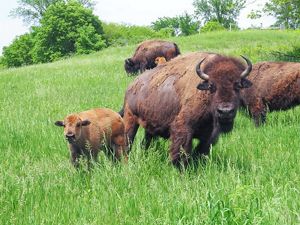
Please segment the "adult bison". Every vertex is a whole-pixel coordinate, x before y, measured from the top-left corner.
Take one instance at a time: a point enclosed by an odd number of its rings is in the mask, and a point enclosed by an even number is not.
[[[253,118],[257,126],[265,122],[267,109],[271,111],[276,110],[281,110],[288,109],[296,105],[300,104],[300,63],[284,62],[260,62],[262,63],[255,64],[252,71],[249,76],[249,80],[253,81],[253,85],[251,88],[243,90],[241,93],[242,101],[242,105],[248,108],[250,114]]]
[[[147,69],[151,69],[155,67],[156,67],[155,60],[158,57],[163,57],[168,61],[180,54],[179,48],[178,47],[175,43],[166,41],[158,40],[149,40],[141,43],[140,43],[132,57],[125,60],[125,66],[124,64],[125,69],[128,74],[134,74],[140,72],[138,71],[143,72]]]
[[[128,136],[130,143],[132,143],[136,134],[139,125],[145,128],[145,138],[147,147],[153,137],[158,136],[171,139],[170,154],[172,162],[175,166],[179,165],[181,160],[186,166],[192,148],[192,139],[197,137],[200,141],[194,152],[194,157],[209,153],[210,145],[216,141],[220,132],[228,132],[232,129],[235,116],[240,100],[240,89],[251,86],[251,82],[246,79],[251,70],[251,62],[245,58],[248,65],[246,68],[238,59],[211,53],[191,53],[186,55],[178,57],[165,64],[160,65],[159,69],[157,68],[147,71],[136,78],[127,90],[124,101],[124,114],[125,132]],[[182,148],[185,154],[180,154]]]

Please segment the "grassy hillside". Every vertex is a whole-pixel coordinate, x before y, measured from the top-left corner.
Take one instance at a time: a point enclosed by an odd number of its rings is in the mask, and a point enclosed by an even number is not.
[[[161,140],[154,144],[147,153],[140,147],[142,129],[139,133],[127,164],[114,165],[101,154],[101,164],[90,173],[84,170],[76,171],[70,166],[67,145],[63,138],[63,131],[52,123],[72,112],[77,112],[96,107],[108,107],[117,111],[121,108],[126,87],[135,78],[126,76],[123,67],[123,60],[134,53],[135,45],[121,48],[110,48],[92,55],[80,56],[52,63],[0,71],[1,106],[0,115],[0,224],[300,224],[300,218],[300,137],[300,106],[288,111],[269,113],[267,126],[256,129],[251,120],[242,111],[238,114],[233,132],[221,136],[208,159],[197,168],[181,173],[169,164],[168,155],[168,141]],[[273,59],[269,52],[273,50],[288,49],[294,44],[300,44],[300,32],[262,31],[233,32],[212,33],[181,38],[174,38],[183,53],[198,50],[224,53],[236,56],[242,54],[247,56],[254,62]]]

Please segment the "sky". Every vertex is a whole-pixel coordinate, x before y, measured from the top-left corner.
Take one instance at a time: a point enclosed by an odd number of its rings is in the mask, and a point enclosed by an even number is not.
[[[166,16],[171,17],[183,14],[185,12],[192,14],[194,11],[193,0],[95,0],[97,3],[94,10],[95,15],[99,16],[100,20],[107,22],[123,23],[133,25],[149,25],[160,17]],[[29,31],[29,27],[24,24],[20,18],[13,18],[9,16],[10,11],[18,6],[17,0],[0,0],[0,55],[2,52],[2,47],[10,44],[16,36],[23,34]],[[256,20],[247,19],[247,16],[252,9],[257,9],[267,0],[257,0],[256,3],[247,5],[241,12],[238,22],[239,27],[243,29],[250,27],[253,25],[267,27],[271,25],[275,22],[274,17],[266,16]]]

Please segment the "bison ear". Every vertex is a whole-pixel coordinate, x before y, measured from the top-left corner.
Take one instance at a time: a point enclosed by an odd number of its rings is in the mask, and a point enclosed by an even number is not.
[[[241,80],[241,87],[244,88],[248,88],[252,86],[252,82],[247,79],[243,78]]]
[[[56,121],[55,124],[57,126],[64,126],[64,125],[63,121]]]
[[[203,82],[199,84],[198,83],[197,89],[202,90],[209,90],[210,89],[210,85],[208,81],[205,81]]]
[[[90,124],[91,122],[88,120],[83,120],[81,123],[82,126],[86,126]]]

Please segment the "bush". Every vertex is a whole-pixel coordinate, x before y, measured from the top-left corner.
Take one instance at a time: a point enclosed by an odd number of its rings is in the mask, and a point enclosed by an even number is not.
[[[34,45],[34,34],[32,33],[30,34],[25,34],[18,37],[14,40],[12,44],[7,47],[3,47],[3,56],[1,64],[2,64],[7,67],[17,67],[25,65],[29,65],[33,63],[32,56],[32,49]]]
[[[98,17],[94,16],[91,10],[83,7],[82,5],[73,1],[66,3],[62,2],[49,6],[45,12],[40,22],[41,26],[37,28],[36,43],[33,52],[33,61],[37,63],[42,62],[49,62],[68,55],[76,53],[77,49],[81,53],[87,53],[98,50],[106,46],[105,41],[103,38],[103,30],[102,25]]]
[[[124,25],[113,23],[103,23],[104,36],[108,42],[108,45],[117,46],[121,46],[129,44],[133,44],[138,43],[144,40],[148,39],[169,37],[169,33],[163,32],[157,32],[152,29],[153,28],[142,26],[132,26]]]
[[[225,30],[224,26],[219,23],[220,22],[214,21],[210,21],[208,22],[201,28],[200,32],[206,33],[204,32],[220,31]]]

